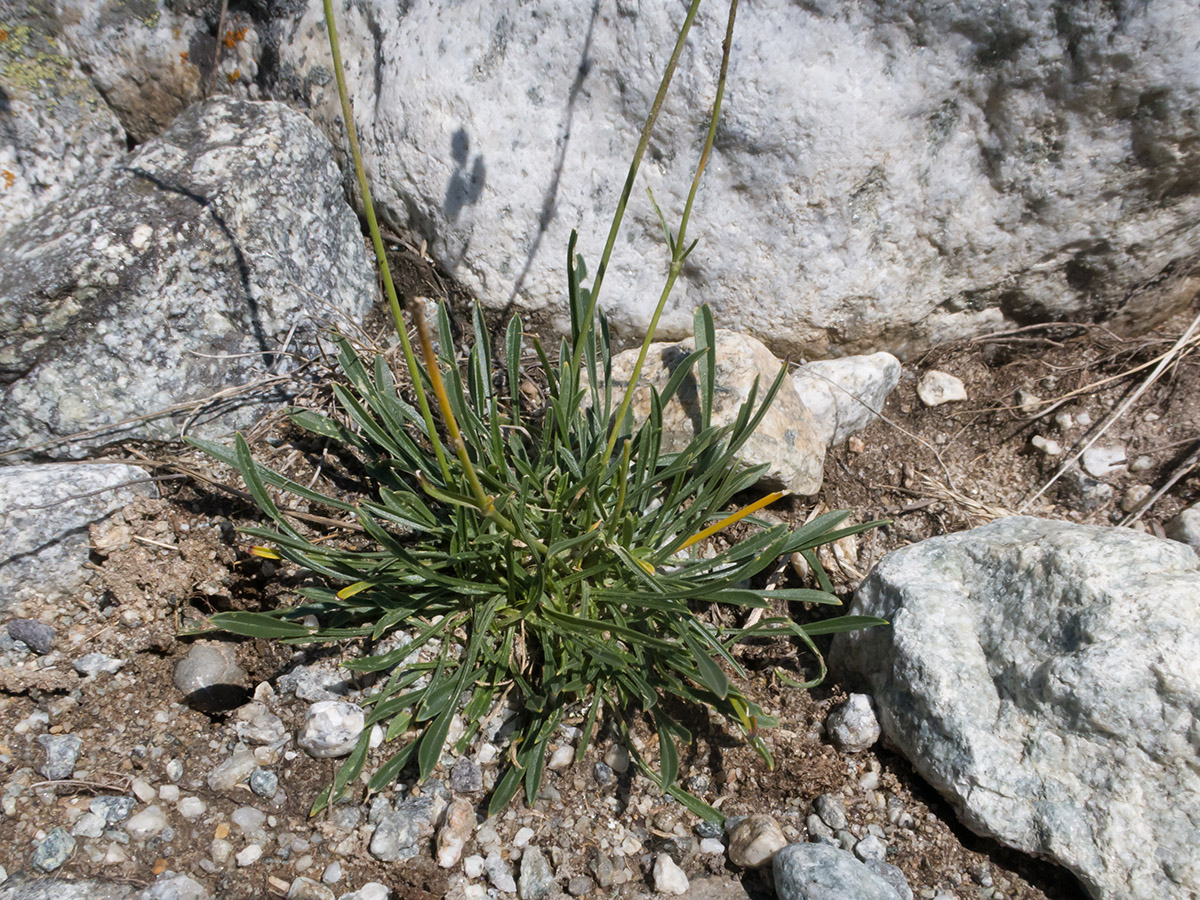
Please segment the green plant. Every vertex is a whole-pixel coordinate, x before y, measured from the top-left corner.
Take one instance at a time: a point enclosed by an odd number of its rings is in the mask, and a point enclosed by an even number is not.
[[[567,295],[572,330],[554,360],[535,336],[531,344],[549,385],[545,409],[529,409],[519,392],[525,335],[516,316],[504,333],[502,365],[494,367],[487,325],[476,306],[470,350],[460,369],[446,307],[438,312],[439,353],[419,308],[414,309],[422,360],[415,358],[384,257],[345,94],[330,3],[326,13],[351,150],[417,406],[405,402],[383,355],[365,362],[345,338],[336,338],[347,384],[332,385],[343,415],[338,419],[296,409],[292,420],[309,431],[352,450],[365,468],[371,499],[355,503],[320,493],[258,465],[240,434],[232,451],[209,441],[195,444],[237,469],[273,527],[244,529],[272,546],[255,548],[258,555],[281,556],[327,579],[334,586],[302,588],[303,604],[266,613],[229,612],[213,615],[211,625],[230,632],[297,643],[358,639],[379,642],[400,631],[411,639],[401,647],[348,661],[348,669],[379,674],[383,686],[368,698],[367,731],[313,811],[336,799],[364,767],[370,725],[385,724],[387,742],[417,733],[370,778],[369,790],[382,790],[412,760],[425,779],[443,754],[453,715],[460,710],[468,726],[460,750],[496,705],[513,698],[521,711],[507,766],[489,801],[494,812],[507,804],[522,785],[530,801],[538,792],[548,743],[569,710],[583,717],[578,755],[586,751],[601,711],[606,710],[640,767],[689,808],[710,819],[720,814],[677,786],[678,742],[691,737],[672,712],[678,704],[706,706],[731,721],[769,761],[759,728],[774,724],[727,675],[745,676],[732,650],[740,641],[768,637],[797,638],[813,653],[825,673],[812,636],[876,624],[876,619],[844,617],[801,628],[787,616],[768,615],[747,628],[721,628],[699,614],[711,604],[766,609],[769,592],[746,584],[785,553],[804,552],[825,590],[780,589],[769,598],[837,604],[812,549],[869,526],[837,529],[845,513],[823,515],[797,531],[752,517],[782,492],[730,513],[731,500],[754,486],[766,467],[747,468],[736,457],[787,377],[784,368],[757,400],[758,384],[732,425],[711,424],[715,370],[713,317],[705,306],[695,314],[695,347],[661,392],[652,390],[649,419],[637,426],[628,408],[653,332],[653,322],[626,392],[614,397],[609,330],[597,298],[642,155],[699,3],[693,0],[633,160],[603,254],[590,288],[573,234],[568,248]],[[311,541],[272,500],[270,487],[352,517],[366,542]],[[689,251],[684,238],[698,182],[712,145],[725,79],[736,1],[731,8],[719,83],[708,135],[677,234],[664,225],[672,259],[654,324]],[[662,452],[662,410],[688,378],[695,380],[701,427],[681,453]],[[710,535],[746,518],[760,527],[751,536],[714,555],[698,556],[692,548]],[[641,710],[658,735],[658,770],[631,745],[629,729]],[[429,658],[400,665],[422,646]],[[440,422],[427,399],[426,385],[435,397]]]

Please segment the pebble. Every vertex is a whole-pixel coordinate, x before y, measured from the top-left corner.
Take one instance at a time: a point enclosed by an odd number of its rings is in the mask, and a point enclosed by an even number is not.
[[[1062,448],[1058,441],[1046,438],[1040,435],[1034,435],[1031,439],[1032,446],[1040,451],[1047,456],[1055,457],[1062,454]]]
[[[250,835],[261,830],[266,821],[266,814],[253,807],[245,806],[237,809],[230,815],[230,820],[239,830],[243,835]]]
[[[661,894],[682,895],[688,891],[689,882],[685,874],[667,853],[659,853],[655,860],[653,868],[653,879],[655,890]]]
[[[618,744],[614,744],[606,753],[604,759],[605,764],[616,774],[625,774],[629,770],[631,762],[628,751],[622,746]]]
[[[522,827],[515,834],[513,840],[513,844],[516,848],[521,849],[528,845],[528,844],[535,834],[534,829],[527,827]]]
[[[843,801],[836,794],[826,793],[818,796],[813,802],[814,811],[826,825],[835,830],[844,829],[847,824],[846,812]]]
[[[186,874],[179,874],[165,870],[154,883],[136,897],[135,900],[211,900],[211,896],[201,884]]]
[[[288,733],[281,719],[270,711],[265,704],[255,701],[242,706],[235,712],[235,731],[239,739],[248,744],[264,746],[277,743],[285,739]]]
[[[300,876],[293,880],[287,894],[287,900],[335,900],[335,895],[332,889],[310,878]]]
[[[582,875],[578,875],[570,878],[567,885],[567,893],[572,896],[577,897],[585,896],[593,892],[596,886],[594,881],[589,877]]]
[[[834,836],[834,832],[815,812],[806,817],[805,823],[807,831],[811,840],[826,839],[833,840]]]
[[[414,858],[418,853],[422,832],[430,827],[432,818],[432,801],[427,798],[413,798],[400,803],[395,810],[381,815],[372,836],[369,846],[370,854],[383,862],[395,862]]]
[[[1075,420],[1077,424],[1083,427],[1086,427],[1092,424],[1092,418],[1087,411],[1081,411],[1075,415]]]
[[[438,833],[437,840],[437,862],[441,868],[451,868],[456,865],[461,857],[463,847],[470,838],[476,824],[473,804],[465,799],[460,798],[453,801],[448,808],[444,823]]]
[[[46,872],[54,871],[64,864],[74,853],[76,845],[75,839],[61,827],[55,827],[37,845],[33,855],[33,862],[36,867]]]
[[[191,820],[198,817],[206,811],[207,806],[203,800],[197,797],[191,796],[180,798],[176,805],[176,809],[183,818]]]
[[[116,659],[99,652],[93,652],[84,655],[76,660],[73,665],[76,672],[85,677],[93,677],[103,672],[110,674],[115,674],[120,671],[124,664],[122,660]]]
[[[322,875],[322,882],[326,884],[335,884],[341,881],[344,875],[343,869],[341,863],[337,861],[332,861],[325,869]]]
[[[174,784],[161,785],[158,789],[158,799],[164,802],[173,804],[177,803],[180,798],[181,794],[180,788]]]
[[[131,783],[130,788],[139,801],[146,803],[151,803],[158,797],[158,793],[156,789],[145,780],[141,778],[135,778]]]
[[[1042,404],[1041,398],[1029,391],[1024,389],[1018,389],[1016,397],[1019,412],[1026,416],[1033,415]]]
[[[699,843],[699,852],[703,854],[717,855],[725,853],[725,847],[721,840],[716,838],[704,838]]]
[[[470,879],[477,879],[483,874],[485,867],[485,862],[484,857],[474,854],[463,859],[463,873]]]
[[[1167,522],[1164,530],[1167,537],[1173,540],[1189,544],[1194,547],[1200,548],[1200,504],[1196,504],[1184,510]]]
[[[1143,455],[1135,458],[1129,465],[1129,470],[1134,473],[1141,473],[1150,470],[1153,466],[1153,459],[1149,456]]]
[[[232,791],[236,786],[246,780],[258,766],[258,761],[251,750],[243,746],[239,746],[228,759],[217,765],[210,773],[206,780],[211,790],[220,793]]]
[[[514,893],[517,889],[517,884],[508,865],[498,850],[491,850],[484,862],[484,869],[490,882],[498,891],[510,893]]]
[[[879,739],[881,732],[869,695],[853,692],[846,701],[835,708],[826,719],[826,729],[830,738],[838,748],[846,752],[855,753],[867,750]]]
[[[720,824],[713,822],[705,821],[701,821],[693,828],[696,835],[703,839],[713,838],[718,839],[722,836],[724,830]]]
[[[569,746],[561,746],[552,753],[547,765],[547,769],[558,771],[568,768],[574,760],[575,750]]]
[[[1120,502],[1120,508],[1126,513],[1132,513],[1149,497],[1152,492],[1152,488],[1146,485],[1139,484],[1135,484],[1126,489]]]
[[[43,656],[51,652],[56,634],[54,629],[50,626],[32,619],[20,618],[10,620],[7,624],[8,635],[15,641],[22,641],[32,652]]]
[[[742,868],[753,869],[769,864],[777,852],[787,845],[787,841],[778,822],[771,816],[763,814],[748,816],[729,831],[729,859],[733,864]]]
[[[179,760],[174,758],[167,762],[165,769],[167,779],[173,783],[177,783],[183,776],[183,763]]]
[[[202,641],[193,644],[187,656],[176,665],[173,679],[176,687],[194,708],[206,710],[221,710],[240,705],[246,695],[247,674],[236,662],[234,649],[220,642]]]
[[[145,840],[158,834],[167,826],[167,820],[164,812],[159,806],[153,805],[131,817],[125,824],[125,830],[134,840]]]
[[[390,892],[386,885],[378,882],[367,882],[356,891],[342,895],[338,900],[389,900]]]
[[[267,799],[273,798],[278,790],[278,777],[274,772],[260,767],[255,769],[250,775],[249,784],[253,793]]]
[[[597,784],[603,787],[607,786],[612,783],[614,776],[614,772],[612,768],[602,761],[597,761],[593,768],[593,774]]]
[[[1126,465],[1126,452],[1124,446],[1120,445],[1105,446],[1093,445],[1083,452],[1081,463],[1084,470],[1094,478],[1099,479],[1123,471]]]
[[[90,838],[97,838],[101,836],[107,824],[103,816],[98,815],[89,811],[83,814],[76,822],[72,830],[74,836]]]
[[[862,861],[875,860],[886,861],[886,844],[874,834],[870,834],[854,845],[853,853]]]
[[[525,850],[521,858],[518,894],[521,900],[540,900],[548,896],[554,884],[554,873],[540,848],[533,846]]]
[[[968,397],[964,383],[958,377],[936,370],[929,370],[923,374],[918,382],[917,389],[918,396],[924,405],[928,407],[934,407],[950,402],[965,401]]]
[[[1060,429],[1065,431],[1073,427],[1074,423],[1074,418],[1071,413],[1063,411],[1058,413],[1054,416],[1054,420]]]
[[[314,703],[309,709],[297,744],[313,758],[334,758],[346,756],[353,751],[365,725],[363,709],[354,704],[343,701],[327,700]]]
[[[815,900],[834,896],[867,900],[900,900],[900,896],[888,881],[848,853],[821,843],[791,844],[776,854],[772,867],[778,900]],[[829,893],[829,885],[837,885],[836,893]]]
[[[119,796],[98,796],[92,800],[88,807],[90,811],[105,818],[107,823],[112,824],[125,820],[131,814],[136,802],[134,798]]]
[[[483,789],[482,771],[479,765],[465,757],[461,757],[450,770],[449,785],[452,790],[459,793],[476,793]]]
[[[1113,499],[1114,493],[1113,487],[1088,476],[1082,471],[1073,466],[1063,474],[1059,481],[1060,489],[1059,493],[1060,499],[1073,509],[1083,512],[1092,512],[1106,505]]]
[[[46,758],[39,770],[48,780],[55,781],[70,779],[73,773],[82,741],[78,736],[68,734],[62,735],[43,734],[37,737],[37,741],[45,750]]]
[[[251,843],[235,855],[236,864],[240,867],[244,867],[252,865],[262,857],[264,850],[258,843]]]

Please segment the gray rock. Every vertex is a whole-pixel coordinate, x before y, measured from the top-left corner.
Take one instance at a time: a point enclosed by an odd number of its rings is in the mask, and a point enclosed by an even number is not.
[[[587,876],[583,875],[571,876],[568,882],[566,892],[571,896],[576,897],[580,897],[589,895],[595,890],[596,886],[595,882]]]
[[[659,328],[663,339],[683,337],[697,301],[712,302],[722,324],[767,340],[777,352],[819,357],[873,348],[907,355],[939,341],[1031,321],[1112,315],[1130,295],[1120,320],[1146,328],[1189,301],[1200,201],[1192,152],[1200,126],[1192,114],[1200,94],[1200,21],[1190,0],[1137,5],[982,2],[756,4],[740,13],[732,76],[739,97],[727,106],[693,227],[702,237]],[[543,0],[516,17],[505,4],[473,0],[448,17],[437,3],[367,5],[347,10],[339,22],[344,56],[361,66],[356,107],[369,170],[389,172],[374,188],[385,219],[428,240],[431,254],[493,308],[519,305],[528,323],[564,325],[562,256],[572,227],[593,271],[639,130],[659,80],[662,59],[642,48],[671,47],[683,12],[672,5],[642,5],[634,16],[584,0],[565,5]],[[667,270],[661,228],[643,183],[669,215],[682,209],[710,105],[724,22],[700,17],[655,136],[660,153],[636,189],[604,290],[619,334],[643,333]],[[309,0],[300,15],[280,24],[278,84],[334,137],[342,132],[317,0]]]
[[[258,762],[253,753],[249,748],[239,745],[228,758],[216,766],[209,774],[207,780],[210,789],[219,793],[225,793],[231,791],[248,778],[258,767]]]
[[[75,839],[61,827],[55,827],[37,844],[33,856],[33,864],[42,871],[49,872],[56,870],[66,862],[74,852],[76,844]]]
[[[388,888],[380,882],[368,882],[355,891],[341,895],[340,900],[388,900],[392,895]]]
[[[308,666],[299,666],[279,678],[278,689],[281,694],[294,694],[298,699],[313,703],[322,701],[342,699],[354,689],[349,675],[319,663]]]
[[[272,771],[261,768],[256,768],[249,777],[249,784],[252,792],[259,796],[269,799],[273,798],[277,793],[279,784],[278,776]]]
[[[421,850],[421,845],[433,832],[433,805],[431,800],[423,797],[409,799],[402,802],[392,811],[384,813],[379,819],[369,845],[369,854],[384,862],[395,862],[414,858]]]
[[[876,861],[881,862],[886,861],[887,844],[875,835],[868,835],[855,843],[853,850],[854,855],[864,862]]]
[[[737,866],[750,869],[769,865],[775,854],[786,845],[787,841],[778,822],[771,816],[764,814],[750,815],[730,829],[728,851],[730,861]]]
[[[937,370],[929,370],[922,375],[918,382],[917,389],[918,397],[926,407],[935,407],[946,403],[963,401],[968,398],[964,383],[956,376]]]
[[[826,730],[833,743],[844,751],[855,753],[869,749],[880,737],[880,726],[871,705],[870,697],[864,694],[852,693],[847,700],[832,711],[826,719]]]
[[[157,805],[152,805],[130,817],[125,825],[125,829],[132,839],[142,841],[153,837],[164,831],[168,824],[165,812]]]
[[[683,895],[688,892],[689,882],[685,874],[668,853],[662,852],[655,857],[652,873],[655,892],[672,895]]]
[[[1171,539],[1188,544],[1195,548],[1200,549],[1200,504],[1196,504],[1183,510],[1166,523],[1165,530],[1166,536]]]
[[[1124,472],[1126,468],[1126,453],[1124,445],[1094,445],[1085,450],[1080,461],[1082,468],[1093,478],[1101,479]]]
[[[236,649],[230,644],[213,641],[198,641],[192,645],[186,657],[177,663],[174,672],[174,684],[192,707],[204,710],[221,710],[240,705],[246,699],[248,680],[246,673],[236,662]]]
[[[216,436],[254,421],[260,410],[278,399],[264,389],[240,402],[200,403],[215,393],[284,370],[288,361],[278,355],[294,326],[290,350],[308,353],[330,325],[357,323],[370,305],[376,287],[355,217],[343,201],[341,180],[328,143],[304,117],[280,104],[217,99],[188,108],[161,137],[143,143],[125,162],[76,183],[69,194],[43,214],[22,220],[0,237],[0,332],[10,336],[0,353],[1,449],[27,451],[46,442],[56,457],[69,457],[120,436],[171,438],[196,414],[193,435]],[[63,443],[71,434],[92,431],[86,440]]]
[[[739,457],[748,465],[768,464],[769,468],[763,479],[763,485],[781,487],[803,494],[812,494],[819,490],[823,474],[825,445],[818,435],[814,419],[795,391],[787,391],[785,382],[754,434],[742,446]],[[759,383],[759,400],[777,375],[782,364],[758,339],[717,329],[715,391],[711,422],[715,426],[733,423],[756,378]],[[673,344],[661,343],[651,344],[631,406],[636,421],[644,421],[650,413],[650,385],[662,389],[683,359],[695,348],[693,339]],[[688,379],[663,411],[663,452],[681,451],[694,435],[700,418],[695,377]],[[637,349],[615,355],[612,361],[614,395],[619,398],[627,387],[638,353]]]
[[[873,859],[865,859],[864,863],[868,869],[888,883],[896,892],[902,900],[914,900],[914,895],[902,871],[897,867],[884,861]]]
[[[8,38],[0,46],[0,90],[5,98],[4,128],[0,133],[0,166],[6,179],[0,189],[0,235],[17,220],[31,216],[63,196],[77,176],[97,171],[126,154],[125,136],[117,120],[62,41],[59,23],[43,4],[10,1],[0,5]]]
[[[45,750],[46,758],[39,770],[48,780],[63,780],[71,778],[82,742],[77,735],[63,734],[56,735],[44,734],[37,737],[37,741]]]
[[[73,665],[76,672],[85,677],[93,677],[101,673],[115,674],[120,671],[124,664],[122,660],[111,657],[99,652],[93,652],[84,655],[76,660]]]
[[[123,883],[90,879],[72,881],[62,877],[47,878],[41,874],[26,875],[22,873],[13,873],[0,887],[0,900],[141,900],[135,897],[137,887]]]
[[[791,376],[792,383],[813,416],[819,439],[830,449],[878,419],[888,397],[898,384],[901,373],[900,362],[889,353],[879,353],[811,362],[799,367]]]
[[[153,884],[149,885],[137,896],[136,900],[211,900],[212,896],[199,882],[185,874],[178,874],[168,870],[159,875]]]
[[[354,704],[342,701],[322,701],[312,705],[307,712],[305,721],[297,741],[299,747],[315,758],[333,758],[345,756],[352,752],[364,728],[365,717],[362,708]]]
[[[820,843],[791,844],[776,854],[772,867],[778,900],[899,900],[900,896],[889,883],[847,852]]]
[[[141,496],[157,496],[155,486],[145,482],[147,472],[128,465],[17,465],[0,468],[0,530],[5,535],[0,555],[0,609],[10,601],[36,598],[57,599],[76,591],[87,580],[86,564],[90,547],[88,528]],[[0,319],[4,315],[0,298]],[[0,372],[5,364],[0,359]]]
[[[554,874],[545,856],[537,846],[530,846],[523,851],[520,863],[520,872],[518,884],[518,896],[523,900],[541,900],[549,895],[555,885]]]
[[[602,761],[597,761],[594,766],[593,771],[595,779],[598,785],[604,787],[610,784],[614,777],[614,773],[611,767]]]
[[[104,818],[107,823],[113,824],[123,821],[129,817],[136,804],[135,798],[126,796],[96,796],[89,805],[89,811]]]
[[[474,793],[483,790],[482,770],[478,764],[466,757],[461,757],[450,770],[449,785],[452,790],[459,793]]]
[[[306,877],[299,877],[293,880],[287,894],[287,900],[335,900],[335,894],[333,890],[317,881]]]
[[[484,868],[488,879],[496,890],[509,893],[516,893],[517,885],[508,864],[497,850],[492,850],[485,859]]]
[[[1103,900],[1190,897],[1200,892],[1200,872],[1194,850],[1200,842],[1200,776],[1191,766],[1199,736],[1195,713],[1200,707],[1200,636],[1194,628],[1195,597],[1200,593],[1200,563],[1191,547],[1123,529],[1090,527],[1028,518],[1008,518],[968,532],[923,541],[888,555],[861,586],[849,613],[884,616],[894,625],[835,638],[830,659],[848,678],[865,683],[877,703],[884,732],[925,778],[949,799],[968,828],[1022,851],[1046,857],[1076,874],[1092,896]]]
[[[813,802],[814,811],[826,825],[835,830],[845,829],[847,822],[846,812],[843,801],[835,794],[827,793],[818,796]]]
[[[288,732],[281,719],[269,710],[265,704],[256,701],[244,705],[235,712],[235,730],[239,738],[247,744],[256,745],[269,745],[282,741],[288,736]]]
[[[7,624],[7,632],[14,641],[22,641],[36,654],[45,655],[51,652],[55,636],[55,630],[50,626],[32,619],[11,619]]]

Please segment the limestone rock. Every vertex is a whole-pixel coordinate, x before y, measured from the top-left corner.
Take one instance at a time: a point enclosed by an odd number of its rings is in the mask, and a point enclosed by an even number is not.
[[[889,353],[879,353],[810,362],[798,368],[791,376],[792,382],[802,401],[813,415],[819,438],[829,447],[839,445],[852,435],[877,420],[887,398],[898,384],[901,372],[900,362]]]
[[[163,136],[145,143],[124,162],[75,185],[70,194],[44,214],[22,220],[0,237],[0,332],[9,335],[0,352],[0,450],[25,449],[91,429],[100,429],[86,441],[45,451],[61,457],[115,436],[172,437],[193,413],[189,409],[152,422],[132,421],[286,369],[290,360],[278,356],[294,326],[290,351],[311,349],[316,336],[334,322],[358,322],[376,290],[355,217],[345,202],[329,144],[304,117],[278,103],[251,103],[220,99],[188,109]],[[262,389],[244,402],[204,407],[191,433],[211,436],[249,423],[273,395]]]
[[[925,778],[949,799],[968,828],[1020,850],[1048,858],[1072,871],[1097,900],[1183,900],[1199,893],[1200,777],[1193,764],[1200,739],[1200,637],[1194,627],[1200,590],[1200,563],[1191,547],[1127,530],[1014,517],[966,532],[927,540],[888,554],[860,587],[849,613],[884,616],[893,626],[837,636],[830,661],[851,679],[865,684],[878,705],[883,731]]]
[[[818,492],[822,480],[825,445],[819,436],[812,416],[785,381],[756,432],[741,448],[741,460],[749,465],[770,464],[762,483],[784,488],[806,495]],[[783,365],[762,343],[753,338],[720,329],[716,333],[716,367],[712,425],[732,424],[756,377],[759,380],[758,399],[762,397]],[[678,365],[695,347],[691,339],[672,344],[660,343],[651,344],[631,405],[635,419],[642,422],[650,413],[650,384],[662,390]],[[663,411],[663,451],[668,452],[682,450],[693,436],[699,420],[698,387],[693,372]],[[629,350],[612,357],[614,396],[619,398],[629,382],[638,351]]]
[[[773,863],[773,872],[778,900],[830,900],[853,897],[857,900],[899,900],[899,894],[888,882],[846,851],[820,843],[790,844],[776,854]]]
[[[1196,548],[1200,548],[1200,504],[1196,504],[1183,510],[1169,521],[1164,528],[1167,537],[1190,545]]]
[[[771,815],[760,814],[749,816],[741,821],[729,831],[729,858],[734,865],[749,869],[769,865],[776,852],[786,846],[787,841],[778,822]]]
[[[31,216],[65,194],[76,177],[101,169],[126,154],[125,136],[118,121],[70,53],[49,3],[32,3],[21,0],[0,0],[0,18],[7,38],[0,43],[0,94],[4,96],[3,127],[0,131],[0,236],[20,218]]]
[[[920,399],[926,407],[935,407],[946,403],[966,400],[968,396],[962,381],[954,375],[936,370],[929,370],[923,374],[918,383],[917,392]]]
[[[0,468],[0,531],[5,535],[0,553],[0,608],[12,601],[41,596],[51,599],[67,595],[84,584],[89,550],[88,526],[102,520],[140,496],[157,496],[155,485],[146,482],[147,472],[131,465],[17,465]]]
[[[297,740],[298,746],[314,758],[334,758],[346,756],[353,751],[364,728],[365,717],[361,706],[343,701],[321,701],[313,704],[308,710],[302,730]]]
[[[817,3],[753,4],[741,10],[719,137],[696,206],[691,233],[701,238],[660,327],[663,340],[683,338],[698,300],[711,302],[720,324],[766,340],[776,352],[816,357],[881,348],[906,356],[934,342],[1042,319],[1117,317],[1144,329],[1186,304],[1197,289],[1200,189],[1194,148],[1200,126],[1200,20],[1193,0],[1128,5],[986,0],[972,3]],[[386,219],[428,241],[431,254],[495,309],[514,304],[539,331],[547,321],[566,329],[564,253],[571,228],[594,272],[639,131],[684,10],[675,4],[595,4],[589,0],[537,0],[514,15],[509,5],[473,0],[449,8],[434,1],[359,4],[337,3],[342,46],[373,190]],[[681,211],[710,111],[725,14],[709,8],[698,16],[640,176],[602,297],[619,334],[643,334],[666,274],[667,253],[647,185],[670,219]],[[340,138],[339,110],[318,0],[308,0],[299,16],[278,21],[278,88]]]

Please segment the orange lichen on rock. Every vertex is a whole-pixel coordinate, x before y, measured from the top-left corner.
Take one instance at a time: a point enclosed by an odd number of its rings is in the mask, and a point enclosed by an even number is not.
[[[0,172],[0,177],[2,177],[5,185],[5,189],[11,188],[15,182],[16,177],[15,173],[6,169]]]
[[[248,28],[244,26],[243,27],[225,32],[223,40],[226,48],[233,49],[239,41],[244,40]]]

